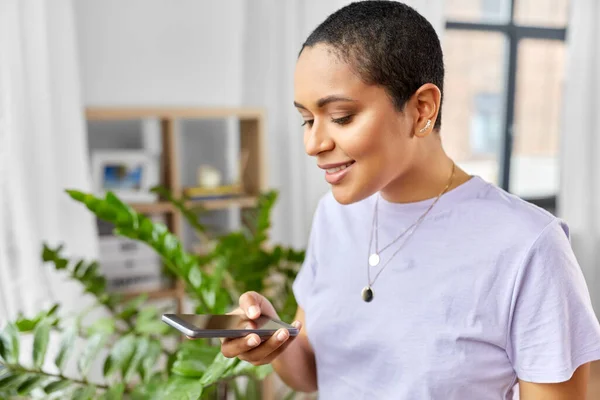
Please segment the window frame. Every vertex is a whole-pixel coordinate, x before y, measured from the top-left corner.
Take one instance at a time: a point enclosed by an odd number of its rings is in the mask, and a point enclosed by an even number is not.
[[[499,160],[500,167],[499,186],[509,192],[510,184],[511,163],[513,148],[515,113],[515,103],[519,44],[526,39],[533,39],[565,41],[568,28],[517,25],[515,21],[515,6],[518,0],[510,0],[510,19],[505,23],[481,22],[463,22],[451,20],[446,20],[445,30],[454,30],[484,32],[498,32],[503,34],[507,40],[508,50],[506,60],[507,64],[506,87],[504,102],[504,131],[501,136],[501,152]],[[524,199],[543,208],[556,210],[556,195],[539,198],[526,198]]]

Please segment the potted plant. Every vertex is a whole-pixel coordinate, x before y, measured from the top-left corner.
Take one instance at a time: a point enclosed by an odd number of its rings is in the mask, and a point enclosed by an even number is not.
[[[218,342],[207,340],[181,340],[176,331],[160,321],[162,310],[148,303],[148,296],[142,295],[125,302],[120,294],[106,292],[106,279],[100,273],[97,261],[71,260],[64,257],[60,246],[53,248],[44,243],[42,258],[60,272],[79,282],[85,291],[95,299],[95,305],[72,317],[59,316],[59,304],[28,318],[22,315],[7,324],[0,333],[0,398],[115,399],[199,399],[218,397],[225,386],[239,398],[255,398],[260,391],[259,381],[272,372],[270,366],[257,367],[237,359],[227,359],[220,354]],[[178,238],[164,226],[138,213],[110,192],[103,198],[69,189],[68,194],[100,218],[114,224],[116,234],[144,242],[159,254],[169,272],[184,282],[186,292],[198,314],[223,314],[236,305],[239,294],[251,289],[267,294],[279,310],[283,320],[292,319],[296,306],[291,290],[291,284],[305,253],[280,246],[268,247],[268,231],[270,227],[270,214],[278,194],[272,191],[261,195],[257,206],[243,230],[213,238],[215,244],[208,253],[199,255],[186,251]],[[206,235],[206,227],[199,223],[196,213],[186,208],[184,201],[172,198],[165,190],[156,189],[177,207],[198,233]],[[96,364],[102,364],[102,375],[98,380],[90,376],[90,368]],[[105,315],[87,324],[86,319],[95,308],[100,308]],[[25,337],[32,337],[31,346],[22,345]],[[243,390],[237,377],[245,377]]]

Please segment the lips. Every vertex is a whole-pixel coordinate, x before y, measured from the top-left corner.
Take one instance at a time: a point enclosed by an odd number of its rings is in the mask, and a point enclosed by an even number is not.
[[[318,166],[326,171],[325,176],[326,181],[332,185],[340,183],[344,177],[348,174],[355,162],[356,161],[351,160],[346,162],[331,164],[320,165]]]

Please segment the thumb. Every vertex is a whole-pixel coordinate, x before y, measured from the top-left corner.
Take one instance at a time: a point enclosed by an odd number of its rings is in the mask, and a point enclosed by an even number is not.
[[[252,319],[256,319],[262,314],[261,309],[261,305],[264,299],[261,295],[255,292],[251,291],[245,293],[240,296],[239,303],[240,307],[245,313],[248,318]]]

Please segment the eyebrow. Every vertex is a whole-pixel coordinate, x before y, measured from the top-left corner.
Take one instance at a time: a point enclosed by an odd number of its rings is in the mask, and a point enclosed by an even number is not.
[[[350,98],[349,98],[337,95],[332,95],[325,97],[318,100],[316,104],[318,108],[321,108],[328,104],[335,102],[355,102],[357,101]],[[304,109],[308,109],[306,107],[301,104],[294,101],[294,106],[298,108]]]

